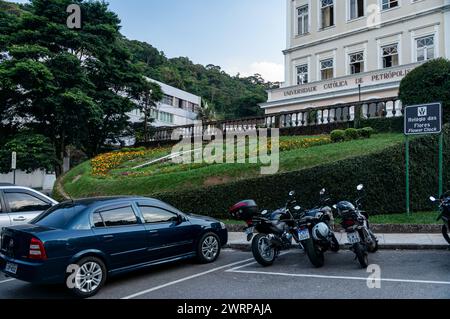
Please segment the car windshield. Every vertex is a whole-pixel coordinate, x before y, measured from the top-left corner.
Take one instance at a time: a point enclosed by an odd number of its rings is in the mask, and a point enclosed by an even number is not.
[[[70,202],[56,205],[41,214],[31,221],[30,224],[46,227],[58,229],[66,229],[70,224],[74,217],[82,210],[87,206]]]

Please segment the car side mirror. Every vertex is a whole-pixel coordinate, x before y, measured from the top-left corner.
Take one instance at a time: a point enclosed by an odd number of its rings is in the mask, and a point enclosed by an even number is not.
[[[177,224],[181,224],[184,220],[184,217],[182,215],[178,214],[176,218],[176,222]]]

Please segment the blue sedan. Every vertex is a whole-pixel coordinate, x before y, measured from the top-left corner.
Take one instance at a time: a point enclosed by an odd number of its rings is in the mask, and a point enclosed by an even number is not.
[[[115,197],[87,199],[65,202],[55,206],[40,215],[28,224],[3,228],[1,233],[0,260],[0,270],[9,276],[32,283],[65,283],[72,292],[81,297],[90,297],[97,293],[103,285],[107,277],[157,264],[195,257],[202,263],[209,263],[215,261],[219,255],[221,247],[227,243],[228,236],[225,224],[208,217],[186,214],[159,200],[148,198]]]

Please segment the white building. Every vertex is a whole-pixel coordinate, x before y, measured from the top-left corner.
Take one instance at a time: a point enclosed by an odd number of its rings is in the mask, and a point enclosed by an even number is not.
[[[157,103],[157,108],[152,112],[151,117],[155,120],[151,125],[156,127],[179,126],[193,124],[197,118],[201,102],[201,97],[192,94],[152,79],[147,79],[160,85],[164,94],[162,101]],[[137,109],[127,114],[130,118],[131,122],[135,123],[143,121],[144,114]]]
[[[266,114],[352,102],[371,99],[397,96],[401,79],[410,71],[427,60],[439,57],[450,58],[450,0],[287,0],[287,48],[284,52],[285,58],[285,81],[281,88],[268,91],[268,102],[261,104]]]

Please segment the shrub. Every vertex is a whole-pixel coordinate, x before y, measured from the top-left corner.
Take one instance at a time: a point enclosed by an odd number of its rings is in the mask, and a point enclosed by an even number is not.
[[[345,130],[344,135],[345,140],[349,141],[350,140],[358,139],[360,137],[357,129],[353,128],[349,128]]]
[[[260,209],[275,209],[284,205],[289,190],[295,190],[298,195],[299,203],[305,207],[312,207],[317,204],[319,189],[326,187],[334,203],[341,200],[347,200],[354,201],[356,197],[356,185],[364,183],[367,194],[363,202],[364,208],[371,214],[377,214],[400,213],[405,211],[405,166],[404,147],[400,144],[388,148],[380,152],[354,158],[350,158],[324,165],[302,170],[249,179],[245,179],[225,184],[183,191],[154,194],[148,195],[166,201],[185,212],[205,214],[218,218],[230,218],[226,210],[238,201],[245,199],[254,199],[258,204]],[[411,164],[411,208],[416,211],[423,211],[432,210],[433,206],[428,202],[428,195],[437,193],[438,185],[436,170],[438,161],[437,142],[437,137],[433,136],[412,139],[410,148]],[[450,162],[450,131],[448,125],[445,130],[445,147],[444,163]],[[450,170],[446,169],[444,173],[444,189],[450,189]]]
[[[345,131],[343,130],[335,130],[331,132],[330,136],[333,143],[341,142],[345,140]]]
[[[365,127],[361,129],[358,129],[358,133],[360,137],[365,138],[370,138],[374,133],[374,132],[373,128],[369,127]]]
[[[445,123],[450,121],[450,61],[443,58],[439,58],[427,62],[411,71],[401,82],[399,90],[399,97],[405,106],[425,103],[438,102],[443,102],[444,118]]]
[[[361,119],[360,122],[361,127],[372,127],[375,132],[390,132],[403,133],[404,129],[404,117],[391,117],[389,118],[381,118],[365,119]]]

